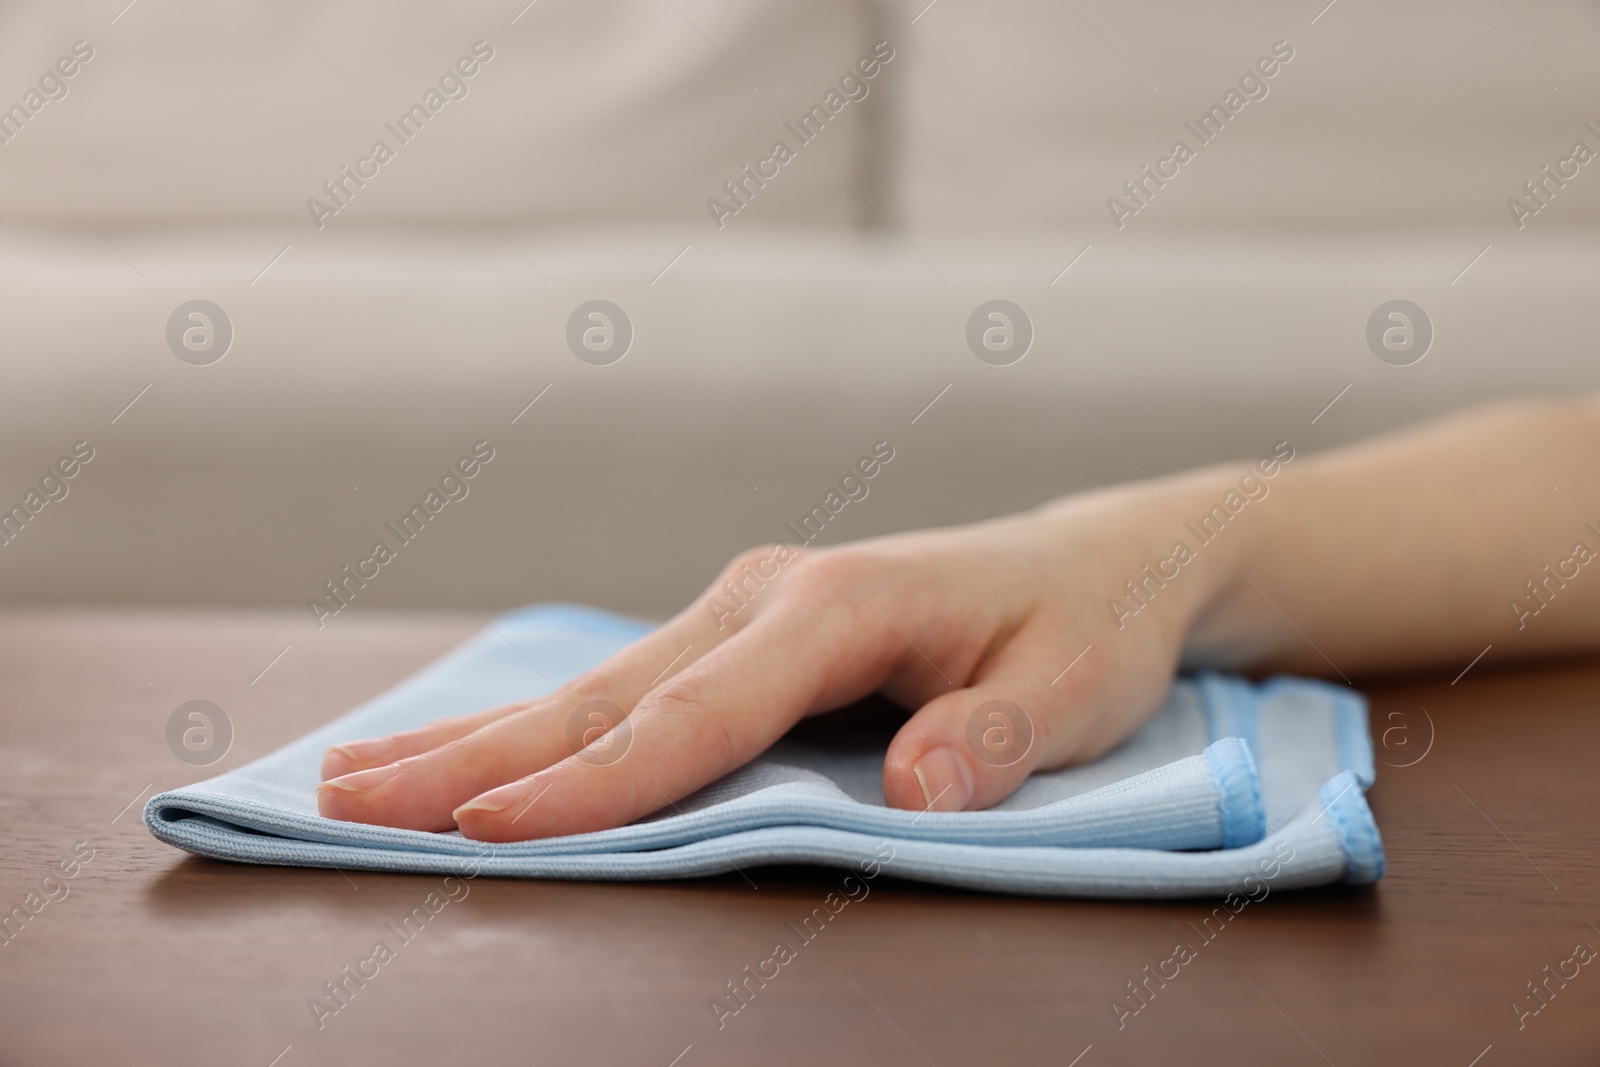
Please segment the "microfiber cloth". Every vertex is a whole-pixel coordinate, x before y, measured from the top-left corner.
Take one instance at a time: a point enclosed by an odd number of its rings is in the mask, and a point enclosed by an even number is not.
[[[1124,744],[1090,764],[1031,775],[1013,795],[986,811],[943,813],[887,808],[880,785],[887,736],[821,735],[798,728],[753,762],[636,824],[603,831],[517,843],[481,843],[451,833],[431,833],[328,820],[318,815],[315,796],[323,753],[332,744],[412,729],[431,720],[539,695],[584,672],[650,630],[645,623],[586,608],[548,604],[512,612],[400,685],[266,757],[203,782],[155,795],[144,808],[145,823],[157,838],[198,855],[249,863],[538,878],[639,880],[704,876],[769,864],[861,865],[911,879],[988,891],[1039,895],[1153,898],[1225,894],[1270,881],[1273,888],[1377,881],[1384,869],[1381,841],[1363,793],[1375,774],[1364,699],[1345,687],[1285,677],[1258,684],[1211,674],[1177,680],[1161,710]]]

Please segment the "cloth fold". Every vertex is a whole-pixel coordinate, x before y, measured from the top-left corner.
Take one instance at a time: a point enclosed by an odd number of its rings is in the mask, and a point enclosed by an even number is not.
[[[384,694],[262,759],[199,783],[156,795],[145,805],[145,825],[162,841],[206,857],[252,863],[542,878],[639,879],[704,876],[775,862],[880,868],[896,876],[996,892],[1117,897],[1172,897],[1241,891],[1250,877],[1280,887],[1376,881],[1384,871],[1380,837],[1363,795],[1374,774],[1363,698],[1346,688],[1286,677],[1259,684],[1210,674],[1176,681],[1163,708],[1124,744],[1089,765],[1033,774],[1010,798],[983,812],[918,812],[888,808],[881,792],[881,766],[889,733],[849,730],[834,736],[798,728],[753,762],[651,817],[611,830],[526,842],[490,845],[461,837],[333,821],[317,815],[315,795],[322,754],[330,744],[409,729],[436,718],[538,695],[589,669],[649,629],[644,623],[585,608],[549,604],[516,611]]]

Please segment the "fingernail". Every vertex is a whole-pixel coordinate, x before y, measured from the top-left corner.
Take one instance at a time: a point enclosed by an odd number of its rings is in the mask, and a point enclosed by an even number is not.
[[[973,785],[967,767],[951,749],[941,746],[926,753],[913,765],[913,771],[919,781],[924,795],[926,810],[944,812],[965,810],[971,802],[973,795]]]
[[[513,803],[514,798],[508,798],[503,801],[489,799],[494,794],[487,794],[463,804],[452,812],[452,817],[458,821],[464,813],[473,812],[481,812],[491,814],[499,813],[507,809]]]
[[[515,782],[485,793],[458,807],[452,814],[458,821],[461,815],[468,812],[481,812],[489,814],[496,814],[504,811],[535,793],[540,795],[549,787],[530,778]]]
[[[387,781],[402,771],[401,764],[391,764],[386,766],[368,769],[332,779],[322,783],[319,788],[329,787],[352,793],[365,792]]]
[[[352,762],[368,763],[387,759],[394,745],[389,738],[374,739],[348,742],[331,746],[331,750],[338,752]]]

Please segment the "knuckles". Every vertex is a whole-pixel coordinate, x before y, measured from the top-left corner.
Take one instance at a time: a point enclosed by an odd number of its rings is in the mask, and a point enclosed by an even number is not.
[[[792,571],[792,581],[797,593],[812,603],[819,600],[844,601],[858,600],[865,589],[882,570],[881,565],[861,550],[848,547],[813,553],[797,562]]]
[[[769,543],[748,549],[740,553],[725,567],[703,596],[703,603],[719,631],[743,629],[766,604],[777,598],[778,589],[790,587],[793,573],[812,553],[787,544]]]
[[[809,610],[860,600],[862,595],[872,596],[872,587],[879,585],[889,563],[869,550],[853,546],[809,550],[784,543],[760,545],[741,552],[725,567],[707,594],[708,603],[720,626],[730,623],[743,627],[756,610],[779,600]]]
[[[725,567],[720,577],[720,581],[736,581],[747,574],[752,574],[767,580],[775,578],[778,573],[810,553],[803,549],[780,543],[767,543],[751,547],[741,552]]]

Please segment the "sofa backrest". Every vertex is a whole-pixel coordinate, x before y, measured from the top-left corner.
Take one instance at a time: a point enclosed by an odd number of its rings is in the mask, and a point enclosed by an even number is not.
[[[535,0],[451,0],[449,4],[385,0],[275,0],[242,4],[165,0],[126,7],[36,3],[0,4],[0,109],[20,105],[23,115],[0,119],[0,222],[82,225],[79,212],[100,227],[276,222],[349,226],[396,221],[473,225],[710,217],[706,203],[747,165],[769,158],[786,122],[806,114],[868,50],[859,0]],[[751,215],[772,222],[852,224],[863,208],[843,176],[860,151],[846,123],[802,148],[766,191],[746,179]],[[335,211],[331,218],[306,205],[314,197]],[[381,141],[394,157],[374,158]],[[330,181],[346,208],[325,192]],[[366,171],[361,186],[346,174]]]
[[[467,0],[450,3],[289,0],[243,4],[164,0],[113,10],[42,3],[0,5],[0,222],[112,227],[263,222],[348,227],[395,222],[476,226],[657,220],[845,226],[891,222],[905,228],[1050,226],[1095,232],[1168,224],[1422,225],[1513,222],[1513,199],[1570,222],[1600,222],[1600,166],[1576,162],[1576,143],[1600,153],[1600,14],[1581,0],[1514,6],[1503,0],[1437,0],[1375,7],[1354,0],[1193,4],[1034,0],[644,0]],[[881,40],[893,53],[854,102],[839,84]],[[827,117],[829,130],[812,140],[793,126],[805,114]],[[794,157],[773,160],[780,140]]]
[[[904,219],[917,226],[1062,226],[1111,233],[1115,214],[1125,229],[1171,224],[1284,225],[1277,212],[1302,227],[1354,223],[1393,227],[1510,222],[1507,200],[1570,156],[1577,141],[1600,153],[1600,11],[1583,0],[1515,4],[1499,0],[1436,0],[1374,5],[1355,0],[1229,0],[1225,3],[1107,2],[1100,0],[938,0],[907,31],[898,162]],[[1579,167],[1564,189],[1552,185],[1551,214],[1572,221],[1600,222],[1600,161]],[[1171,158],[1180,139],[1195,153],[1187,163],[1168,162],[1163,185],[1143,173]],[[1225,103],[1222,113],[1201,129],[1200,120]],[[1108,207],[1114,197],[1135,214]]]

